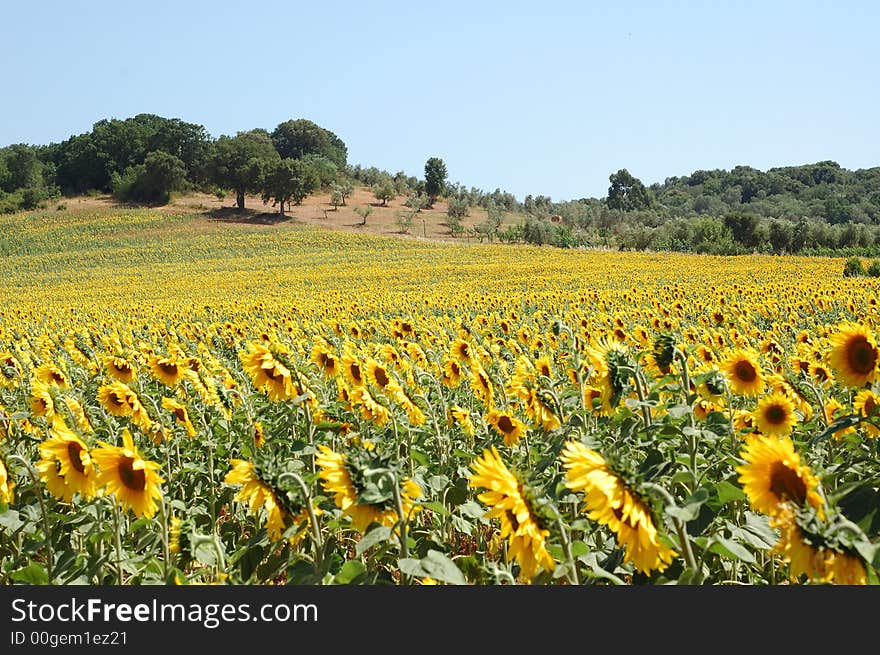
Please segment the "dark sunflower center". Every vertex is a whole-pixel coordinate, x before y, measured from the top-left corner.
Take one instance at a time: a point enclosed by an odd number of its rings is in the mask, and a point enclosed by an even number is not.
[[[863,408],[865,416],[870,416],[874,415],[877,411],[877,405],[872,398],[866,398]]]
[[[126,402],[122,399],[115,393],[108,396],[108,401],[113,407],[117,409],[121,409],[128,406]]]
[[[503,432],[508,434],[514,432],[515,427],[511,419],[507,415],[502,415],[498,420],[497,425]]]
[[[742,382],[747,383],[753,382],[757,377],[757,373],[754,366],[749,361],[740,361],[736,363],[734,371],[735,373],[735,377]]]
[[[173,412],[176,418],[181,422],[186,422],[187,417],[185,409],[181,407],[178,407],[173,410]]]
[[[374,370],[376,381],[379,387],[384,388],[391,381],[383,368],[377,366]]]
[[[360,367],[357,363],[352,363],[350,367],[350,373],[353,379],[358,382],[361,382],[362,378],[362,375]]]
[[[765,411],[765,417],[768,422],[774,425],[784,424],[788,417],[788,413],[784,406],[776,404],[769,406]]]
[[[118,372],[123,375],[127,374],[131,372],[131,367],[126,363],[118,363],[114,365]]]
[[[77,442],[69,442],[67,447],[69,460],[74,469],[75,469],[81,474],[85,473],[85,468],[82,463],[80,455],[83,449]]]
[[[158,366],[162,373],[165,375],[172,377],[176,376],[178,373],[178,368],[176,364],[168,363],[160,363]]]
[[[849,346],[846,351],[848,366],[859,375],[868,375],[874,368],[877,362],[877,350],[863,336],[858,336],[850,342]]]
[[[799,506],[803,504],[807,496],[807,489],[806,485],[800,476],[794,471],[780,462],[776,462],[771,466],[770,477],[770,491],[778,497],[782,499],[788,499],[796,502]]]
[[[551,372],[548,366],[545,365],[540,368],[540,373],[541,375],[546,377],[550,377],[551,373]]]
[[[267,378],[274,382],[277,382],[283,380],[284,376],[276,367],[271,370],[265,370],[265,374]]]
[[[145,490],[146,486],[146,477],[143,469],[135,470],[133,466],[135,460],[132,458],[124,457],[118,466],[119,477],[124,486],[133,491],[141,492]]]
[[[460,374],[460,369],[456,362],[451,362],[450,365],[450,370],[454,377],[455,376],[459,376]]]
[[[50,374],[53,381],[57,384],[62,384],[65,380],[63,376],[63,375],[58,372],[52,371]]]

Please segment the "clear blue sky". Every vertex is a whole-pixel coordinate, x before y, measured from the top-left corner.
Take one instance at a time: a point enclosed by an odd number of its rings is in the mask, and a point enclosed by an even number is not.
[[[762,169],[831,159],[850,169],[880,166],[880,3],[867,1],[779,1],[479,2],[419,2],[149,1],[3,0],[0,144],[56,142],[89,130],[96,120],[152,113],[200,124],[214,137],[257,127],[271,130],[286,119],[307,118],[336,133],[348,146],[349,162],[422,177],[425,159],[437,155],[446,161],[450,179],[491,191],[499,187],[522,198],[531,192],[562,200],[606,195],[609,174],[624,167],[648,184],[695,170],[749,165]]]

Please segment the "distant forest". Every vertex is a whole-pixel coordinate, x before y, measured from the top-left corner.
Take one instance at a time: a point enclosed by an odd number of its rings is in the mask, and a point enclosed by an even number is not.
[[[326,191],[334,204],[344,204],[355,182],[370,186],[379,200],[406,197],[405,205],[416,212],[443,196],[448,202],[448,222],[452,236],[464,235],[463,217],[479,218],[467,233],[482,240],[570,247],[602,247],[626,250],[671,250],[718,254],[760,253],[877,256],[880,252],[880,167],[848,171],[832,161],[759,170],[745,165],[728,170],[702,170],[647,186],[625,168],[610,174],[607,196],[556,201],[545,195],[528,195],[521,200],[499,188],[491,192],[446,180],[445,162],[434,156],[426,163],[425,178],[348,163],[346,143],[331,131],[303,118],[282,122],[271,131],[260,127],[213,139],[201,125],[142,113],[129,119],[106,119],[96,122],[91,131],[50,145],[13,144],[0,149],[0,214],[47,207],[54,200],[81,194],[110,193],[124,203],[165,204],[173,193],[198,190],[218,195],[234,194],[238,207],[245,209],[245,195],[256,193],[282,211],[318,191]],[[504,220],[510,214],[519,220]]]

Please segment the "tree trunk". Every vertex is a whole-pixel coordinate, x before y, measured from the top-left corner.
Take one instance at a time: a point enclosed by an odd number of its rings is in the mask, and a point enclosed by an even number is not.
[[[279,205],[279,212],[280,216],[284,217],[285,215],[284,208],[285,202],[284,200],[280,200]]]
[[[238,209],[243,210],[245,207],[245,194],[243,190],[236,190],[236,201]]]

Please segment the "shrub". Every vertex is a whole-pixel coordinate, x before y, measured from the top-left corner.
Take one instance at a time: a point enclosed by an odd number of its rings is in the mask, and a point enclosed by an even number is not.
[[[880,277],[880,260],[875,259],[867,268],[866,271],[867,275],[871,277]]]
[[[858,257],[852,257],[845,262],[843,274],[844,277],[857,277],[864,276],[866,273],[863,263]]]

